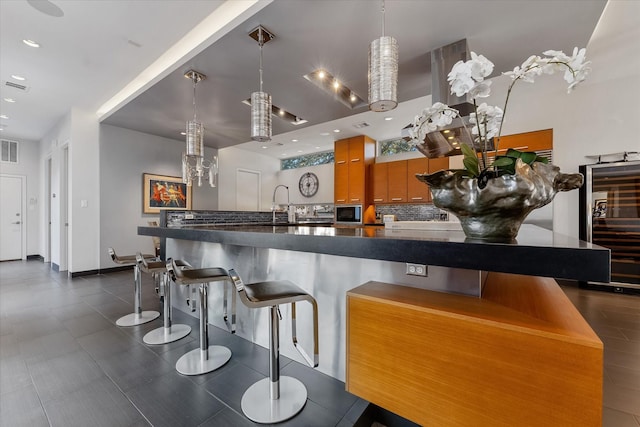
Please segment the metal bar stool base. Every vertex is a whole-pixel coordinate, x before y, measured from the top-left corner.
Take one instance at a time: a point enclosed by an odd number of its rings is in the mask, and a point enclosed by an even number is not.
[[[202,359],[202,350],[198,348],[191,351],[182,356],[176,363],[176,370],[181,374],[190,376],[195,375],[199,375],[213,371],[225,365],[231,357],[231,352],[227,347],[214,345],[208,347],[208,359]]]
[[[188,335],[191,331],[191,327],[183,324],[175,324],[168,328],[161,327],[148,332],[143,338],[143,343],[150,345],[158,345],[170,343],[178,340]]]
[[[269,398],[270,394],[271,382],[270,378],[265,378],[255,383],[247,389],[242,398],[241,403],[242,410],[246,417],[255,422],[265,424],[278,423],[290,419],[301,411],[305,405],[307,400],[307,392],[306,388],[302,382],[292,377],[285,376],[281,376],[279,380],[280,392],[280,398],[275,400]]]
[[[120,318],[116,321],[116,325],[124,327],[134,326],[142,324],[147,323],[159,317],[160,313],[156,311],[144,311],[140,314],[132,313],[124,316]]]

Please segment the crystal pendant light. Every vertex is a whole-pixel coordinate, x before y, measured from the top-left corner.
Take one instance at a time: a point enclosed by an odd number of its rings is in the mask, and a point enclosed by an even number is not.
[[[197,121],[196,106],[196,87],[197,83],[205,79],[205,75],[193,70],[189,70],[183,75],[187,78],[191,79],[193,83],[193,120],[188,121],[186,127],[186,149],[182,157],[182,180],[188,186],[192,186],[194,180],[197,180],[197,185],[201,187],[203,180],[208,181],[211,187],[217,187],[218,160],[216,155],[210,160],[204,158],[204,129],[203,124]]]
[[[398,44],[396,39],[390,36],[385,36],[385,9],[384,0],[382,0],[382,37],[371,42],[369,52],[368,87],[369,107],[371,111],[382,112],[391,110],[397,107],[398,54]]]
[[[271,95],[263,91],[263,74],[262,57],[263,45],[274,37],[271,33],[267,32],[262,26],[259,26],[248,35],[257,40],[260,47],[260,64],[259,68],[260,90],[251,94],[251,139],[255,141],[266,142],[271,140],[272,132],[272,104]]]

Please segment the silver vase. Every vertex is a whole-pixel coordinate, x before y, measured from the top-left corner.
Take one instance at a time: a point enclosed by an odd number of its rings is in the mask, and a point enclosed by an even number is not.
[[[583,176],[579,174],[564,174],[554,165],[535,162],[532,167],[518,159],[514,175],[505,175],[490,179],[484,188],[479,187],[478,180],[465,177],[461,174],[443,170],[432,174],[417,174],[416,178],[430,186],[434,205],[450,212],[458,218],[467,237],[474,239],[509,241],[515,239],[522,223],[530,212],[551,202],[558,191],[567,191],[579,188],[583,185]]]

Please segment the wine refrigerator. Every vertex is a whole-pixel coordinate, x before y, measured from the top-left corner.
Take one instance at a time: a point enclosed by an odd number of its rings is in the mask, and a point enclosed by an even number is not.
[[[580,172],[585,176],[585,182],[580,191],[580,239],[611,249],[611,283],[580,283],[584,287],[593,287],[618,292],[640,294],[640,161],[622,161],[613,163],[603,163],[580,166]]]

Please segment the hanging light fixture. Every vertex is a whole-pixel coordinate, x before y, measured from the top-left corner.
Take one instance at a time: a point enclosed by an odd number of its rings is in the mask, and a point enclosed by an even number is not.
[[[398,44],[396,39],[390,36],[385,36],[385,5],[384,0],[382,0],[382,37],[373,41],[370,45],[369,54],[368,86],[369,104],[370,110],[378,112],[388,111],[396,108],[397,104],[398,57]]]
[[[259,26],[248,34],[258,42],[260,49],[260,63],[259,68],[260,90],[251,94],[251,139],[255,141],[266,142],[271,140],[272,132],[272,104],[271,95],[263,91],[263,70],[262,61],[263,63],[262,53],[264,44],[274,38],[273,34],[269,32],[263,26]]]
[[[217,187],[218,160],[216,155],[212,160],[204,159],[204,145],[203,141],[204,133],[204,129],[203,124],[197,121],[196,106],[196,87],[197,83],[205,79],[205,75],[193,70],[189,70],[183,75],[187,78],[191,79],[193,83],[193,120],[188,121],[186,127],[186,150],[183,154],[182,159],[182,181],[192,187],[193,181],[197,179],[197,185],[201,187],[203,179],[208,181],[211,187]]]

